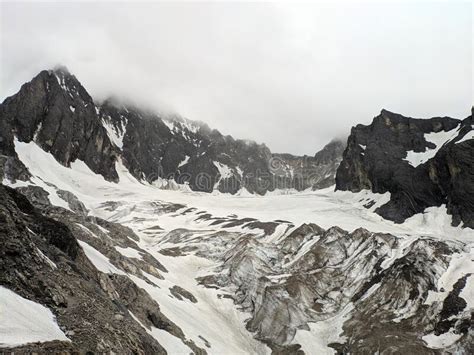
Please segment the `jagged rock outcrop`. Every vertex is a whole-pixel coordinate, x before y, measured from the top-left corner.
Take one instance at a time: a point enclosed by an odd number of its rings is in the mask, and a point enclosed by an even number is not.
[[[18,93],[8,98],[0,105],[1,137],[0,153],[4,156],[6,160],[14,163],[3,165],[4,174],[11,179],[24,179],[27,174],[22,164],[18,162],[14,148],[14,137],[23,142],[35,141],[42,149],[52,154],[59,163],[68,166],[77,159],[84,161],[93,172],[103,175],[106,180],[117,181],[118,177],[115,167],[116,149],[111,143],[106,131],[97,117],[93,100],[77,79],[64,68],[49,71],[42,71],[30,82],[23,85]]]
[[[437,234],[427,238],[418,230],[411,235],[401,227],[401,235],[372,232],[348,222],[351,232],[337,226],[323,228],[313,223],[300,224],[283,219],[262,220],[261,214],[233,205],[232,210],[205,208],[160,200],[164,194],[154,186],[180,190],[186,181],[193,190],[238,193],[242,188],[261,194],[279,188],[319,188],[331,186],[345,143],[334,140],[312,158],[271,153],[266,146],[225,136],[201,123],[178,117],[167,117],[109,100],[96,105],[79,82],[64,69],[43,72],[0,106],[0,165],[2,174],[10,180],[28,180],[31,174],[15,153],[15,141],[34,142],[66,167],[78,159],[109,181],[117,181],[123,166],[140,181],[151,183],[110,184],[94,174],[77,174],[85,183],[53,161],[46,166],[62,172],[55,176],[29,162],[34,179],[13,189],[0,184],[0,286],[50,309],[68,341],[55,340],[6,348],[0,338],[0,352],[123,353],[149,354],[174,353],[236,353],[245,348],[246,353],[302,354],[328,351],[328,346],[340,353],[472,353],[474,328],[472,301],[472,241],[450,241]],[[383,216],[399,222],[429,206],[446,204],[455,224],[473,225],[473,116],[462,121],[449,118],[418,120],[383,111],[371,125],[354,127],[337,174],[338,189],[357,191],[364,189],[391,193],[392,199],[376,211]],[[329,207],[326,200],[318,211],[334,221],[360,212],[361,226],[372,217],[356,206]],[[375,209],[380,203],[364,196],[359,202]]]
[[[235,140],[230,136],[224,136],[215,130],[211,130],[205,123],[191,121],[175,116],[168,118],[161,117],[153,113],[144,111],[134,107],[126,107],[106,100],[100,109],[100,116],[106,125],[110,125],[110,131],[114,132],[121,150],[124,163],[134,177],[152,182],[160,178],[165,179],[173,179],[180,184],[188,183],[192,190],[210,192],[216,189],[222,192],[229,192],[234,193],[244,186],[251,192],[264,193],[273,186],[267,164],[271,154],[266,146],[240,140]],[[259,183],[256,174],[258,173],[269,181]]]
[[[142,289],[137,286],[124,272],[143,278],[142,270],[157,277],[166,270],[158,261],[143,250],[141,259],[128,259],[119,253],[115,247],[140,249],[132,240],[139,238],[128,228],[96,218],[88,217],[49,205],[43,200],[34,200],[41,210],[33,206],[26,197],[13,189],[0,184],[0,237],[3,246],[0,251],[0,285],[23,297],[48,307],[54,314],[60,327],[71,342],[57,341],[34,343],[11,349],[1,346],[1,353],[61,352],[65,354],[82,353],[110,353],[165,354],[166,350],[144,328],[157,327],[184,341],[195,354],[206,354],[203,350],[187,339],[181,329],[163,315],[158,304]],[[117,267],[116,272],[107,274],[97,269],[83,251],[84,245],[99,251]]]
[[[369,189],[377,193],[391,192],[391,200],[376,210],[383,217],[400,223],[410,216],[423,211],[428,207],[446,204],[449,212],[453,215],[453,224],[458,225],[462,221],[464,226],[474,227],[473,209],[474,205],[474,143],[472,115],[463,121],[447,117],[439,117],[428,119],[416,119],[382,110],[381,114],[375,118],[370,125],[358,125],[352,128],[344,154],[336,176],[336,189],[356,192],[365,189]]]
[[[307,156],[300,157],[289,154],[274,154],[270,166],[274,174],[279,178],[277,188],[292,188],[298,190],[303,190],[310,188],[314,190],[321,189],[334,185],[336,172],[339,165],[342,159],[342,155],[345,147],[345,142],[339,139],[334,139],[313,156],[315,157]]]
[[[263,194],[278,188],[294,188],[298,190],[327,187],[334,183],[335,170],[341,158],[342,142],[333,141],[314,157],[297,157],[290,155],[273,155],[265,145],[224,135],[201,122],[187,120],[178,116],[164,116],[129,105],[124,105],[115,99],[106,100],[101,104],[95,103],[80,82],[64,68],[40,72],[31,82],[24,84],[18,93],[6,99],[0,106],[0,173],[10,180],[28,180],[29,172],[16,155],[14,143],[15,138],[22,142],[34,141],[44,150],[51,153],[61,164],[68,166],[77,159],[84,161],[91,170],[111,181],[118,181],[116,163],[120,160],[135,178],[155,184],[163,188],[180,188],[172,183],[188,185],[191,190],[211,192],[216,190],[233,194],[244,188],[251,193]],[[285,166],[285,171],[281,174],[280,165]]]

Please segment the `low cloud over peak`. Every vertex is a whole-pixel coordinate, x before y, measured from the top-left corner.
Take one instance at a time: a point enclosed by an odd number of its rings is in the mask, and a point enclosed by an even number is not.
[[[370,122],[383,106],[412,117],[448,116],[460,117],[468,116],[472,101],[472,28],[471,3],[450,3],[388,4],[362,3],[342,7],[328,4],[214,3],[108,3],[1,3],[1,100],[17,91],[22,83],[29,80],[41,70],[63,63],[79,79],[95,99],[100,100],[115,95],[163,112],[176,112],[187,118],[203,121],[225,133],[266,143],[272,150],[312,155],[333,138],[348,134],[351,125]]]

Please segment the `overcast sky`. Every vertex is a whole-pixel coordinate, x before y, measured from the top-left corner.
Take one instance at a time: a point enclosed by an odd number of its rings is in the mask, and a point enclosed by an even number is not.
[[[299,154],[313,154],[335,136],[348,135],[350,127],[358,123],[368,123],[384,108],[413,117],[450,116],[461,118],[468,116],[473,101],[472,84],[472,53],[473,35],[471,3],[448,2],[394,3],[322,3],[293,5],[289,3],[97,3],[1,3],[0,100],[17,92],[21,84],[30,80],[39,70],[51,68],[60,63],[68,67],[96,100],[115,93],[160,110],[173,110],[188,118],[203,121],[225,134],[266,143],[272,151]]]

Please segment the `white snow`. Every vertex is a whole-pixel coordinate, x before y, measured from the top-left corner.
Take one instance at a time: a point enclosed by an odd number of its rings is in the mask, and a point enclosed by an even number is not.
[[[464,137],[457,142],[455,143],[457,144],[467,141],[467,140],[474,139],[474,126],[472,126],[472,130],[466,134],[465,135]]]
[[[158,226],[168,231],[181,227],[192,229],[195,236],[209,229],[209,221],[196,221],[199,212],[219,216],[233,215],[237,218],[251,217],[263,221],[286,220],[298,226],[304,223],[314,223],[326,229],[335,225],[350,231],[362,227],[374,232],[387,232],[401,237],[402,247],[400,253],[395,253],[381,265],[387,267],[403,254],[403,249],[409,249],[409,240],[424,236],[474,242],[474,230],[450,226],[452,219],[447,213],[446,206],[427,208],[425,212],[414,216],[401,225],[385,220],[373,211],[390,199],[390,194],[375,194],[367,190],[357,193],[333,191],[333,187],[322,190],[283,194],[251,195],[244,187],[238,195],[216,194],[163,190],[144,182],[137,181],[118,160],[116,167],[120,180],[119,184],[105,181],[102,176],[95,174],[81,161],[77,160],[68,168],[61,165],[49,154],[45,152],[34,143],[14,142],[20,159],[25,163],[33,176],[31,184],[36,184],[55,193],[56,189],[44,184],[44,180],[73,193],[91,210],[91,214],[115,222],[123,223],[134,230],[140,237],[139,247],[153,254],[170,272],[164,274],[165,280],[153,279],[156,287],[135,276],[128,275],[158,302],[164,314],[182,328],[187,338],[212,353],[268,353],[268,348],[255,340],[245,328],[244,323],[248,315],[237,310],[232,301],[218,296],[226,291],[205,288],[197,284],[195,277],[213,273],[214,262],[194,256],[172,257],[159,254],[159,230],[151,234],[146,233],[147,228]],[[331,350],[325,346],[341,334],[342,317],[310,324],[311,331],[298,330],[294,343],[300,343],[308,353],[323,354]],[[107,257],[85,242],[80,243],[87,256],[100,272],[125,274],[112,264]],[[452,261],[447,274],[440,283],[448,288],[472,267],[472,263],[455,257]],[[189,291],[198,299],[197,303],[177,300],[170,295],[169,288],[178,285]],[[173,349],[180,347],[180,340],[152,329],[151,333]],[[182,209],[172,213],[163,212],[159,205],[168,201],[185,205]],[[318,240],[314,237],[306,242],[294,258],[302,256]],[[139,257],[139,251],[132,248],[116,249],[126,257]],[[282,232],[281,228],[261,242],[278,243]],[[472,299],[472,276],[460,296]],[[119,207],[112,211],[103,207],[104,201],[115,201]],[[198,335],[207,339],[212,347],[208,349]],[[180,214],[189,207],[194,207],[195,211],[185,214]],[[262,233],[260,229],[244,231],[258,235]],[[223,164],[219,168],[226,173],[231,169]],[[374,200],[374,205],[368,209],[363,206]],[[192,317],[201,322],[189,322]],[[235,230],[242,230],[242,226],[236,226]]]
[[[33,342],[41,342],[57,340],[64,341],[70,341],[59,327],[54,316],[50,310],[42,305],[24,298],[12,291],[0,285],[0,347],[11,347]]]
[[[474,268],[471,268],[471,275],[467,277],[466,283],[464,288],[461,291],[459,296],[465,300],[467,305],[466,304],[466,309],[474,309]]]
[[[121,126],[121,131],[118,130],[118,128],[114,127],[109,120],[103,119],[102,122],[107,132],[109,138],[118,148],[122,149],[123,147],[123,137],[124,137],[126,122],[125,124]]]
[[[40,249],[36,248],[36,251],[39,256],[53,269],[57,269],[57,265],[46,256]]]
[[[461,338],[462,334],[455,334],[451,331],[447,332],[438,336],[433,333],[428,335],[423,336],[422,339],[427,343],[428,347],[435,349],[441,349],[443,348],[451,345]]]
[[[344,341],[344,337],[341,336],[343,331],[342,327],[348,315],[354,308],[352,303],[349,304],[335,316],[319,322],[309,323],[310,331],[304,330],[302,329],[297,331],[293,342],[301,345],[303,351],[307,354],[329,355],[336,353],[334,349],[328,347],[327,345],[331,343]]]
[[[245,329],[244,321],[247,318],[245,314],[237,310],[231,299],[218,297],[223,291],[201,287],[194,277],[207,274],[214,264],[208,260],[191,255],[177,258],[165,256],[157,253],[157,248],[152,247],[152,237],[149,243],[145,241],[142,246],[152,253],[157,255],[160,261],[170,271],[166,275],[166,280],[161,280],[156,278],[152,279],[160,288],[154,286],[135,276],[130,276],[133,281],[140,287],[144,289],[158,302],[163,313],[183,330],[185,334],[199,346],[205,349],[212,354],[268,354],[270,349],[263,344],[253,339],[252,334]],[[180,301],[170,297],[169,288],[175,285],[179,285],[194,295],[199,302],[195,303],[185,301]],[[210,342],[212,348],[207,348],[204,342],[199,336],[203,337]]]
[[[191,132],[196,133],[199,129],[200,127],[190,120],[186,119],[183,119],[182,125]]]
[[[97,269],[99,271],[105,273],[113,273],[118,274],[125,275],[125,273],[110,263],[110,260],[96,249],[91,246],[87,243],[79,240],[79,243],[83,249],[87,257]]]
[[[282,266],[286,268],[291,266],[308,252],[309,252],[314,244],[317,243],[320,238],[319,236],[312,236],[309,240],[304,243],[298,250],[297,253],[292,260],[291,260]]]
[[[154,338],[166,349],[168,353],[173,354],[187,354],[191,353],[191,349],[184,344],[180,339],[165,331],[161,329],[152,326],[151,329],[149,329],[143,325],[140,321],[134,314],[130,312],[131,316],[136,321]]]
[[[334,191],[333,187],[321,190],[279,195],[268,194],[264,196],[250,194],[244,187],[237,195],[200,193],[190,191],[186,192],[159,189],[151,185],[139,182],[130,174],[120,161],[115,165],[121,181],[117,184],[105,181],[101,175],[95,174],[81,161],[77,160],[71,164],[71,168],[67,168],[58,163],[51,155],[45,152],[33,142],[27,143],[15,141],[15,147],[22,162],[26,164],[33,176],[32,182],[48,190],[53,189],[44,183],[42,179],[54,184],[60,189],[71,191],[91,210],[91,214],[104,214],[103,210],[98,208],[105,200],[120,201],[127,204],[153,200],[170,201],[174,203],[181,203],[218,216],[225,216],[232,212],[241,218],[250,217],[263,221],[271,221],[276,219],[287,220],[297,225],[311,222],[325,228],[337,225],[344,229],[351,231],[362,226],[370,231],[417,236],[421,235],[470,241],[474,241],[474,230],[467,228],[451,227],[451,216],[447,214],[446,206],[427,208],[424,213],[415,215],[402,224],[396,224],[375,214],[374,210],[390,200],[390,194],[375,194],[367,190],[356,193],[344,191]],[[53,204],[68,208],[66,202],[56,196]],[[376,202],[371,208],[367,209],[363,205],[372,200]],[[54,189],[49,197],[52,201],[56,194]],[[160,218],[156,222],[160,224]],[[3,182],[9,184],[8,180]],[[173,223],[177,223],[176,218]]]
[[[276,189],[272,191],[267,191],[265,194],[265,196],[276,196],[283,195],[298,194],[299,192],[294,188],[286,188],[284,189]],[[251,194],[250,195],[251,197]]]
[[[286,224],[281,224],[276,227],[274,232],[272,234],[268,235],[264,238],[265,242],[270,243],[274,243],[278,241],[284,234],[287,231],[288,227]]]
[[[401,236],[403,237],[399,237],[398,241],[400,244],[392,253],[389,257],[384,260],[380,265],[382,269],[386,269],[390,267],[395,261],[396,260],[402,257],[408,253],[410,249],[409,247],[412,243],[416,241],[418,239],[407,236]]]
[[[237,172],[241,178],[242,176],[243,178],[244,174],[242,170],[239,166],[236,167]]]
[[[83,225],[79,223],[75,223],[76,225],[86,232],[86,233],[95,238],[100,238],[88,228]]]
[[[243,186],[243,187],[240,188],[234,196],[235,197],[254,197],[254,195],[253,194],[249,192],[247,188]]]
[[[232,169],[228,166],[225,164],[218,162],[214,162],[214,164],[218,170],[221,177],[222,178],[227,178],[232,176],[233,174]]]
[[[59,75],[55,73],[56,78],[59,84],[63,90],[68,91],[66,86],[64,82],[64,78],[61,76],[57,76]]]
[[[419,165],[424,163],[435,156],[439,149],[446,143],[457,136],[458,127],[448,131],[444,131],[429,133],[424,135],[425,140],[429,142],[433,143],[437,146],[433,149],[426,148],[425,152],[414,152],[413,150],[407,151],[407,155],[404,160],[408,161],[413,167],[417,167]]]
[[[448,268],[444,274],[438,279],[437,287],[438,291],[429,291],[428,295],[425,301],[425,304],[430,304],[436,301],[443,301],[452,290],[455,283],[467,274],[474,274],[474,247],[473,245],[468,253],[456,254],[452,255]],[[472,297],[474,291],[472,277],[471,275],[467,280],[466,284],[460,295],[472,308],[474,301]]]
[[[114,248],[121,254],[126,257],[133,258],[142,259],[142,256],[139,251],[130,247],[124,248],[117,246]]]
[[[174,121],[165,118],[162,120],[164,124],[168,127],[170,131],[173,131],[175,127],[175,125]]]
[[[190,158],[187,154],[184,159],[180,163],[178,166],[179,167],[183,166],[187,164]]]

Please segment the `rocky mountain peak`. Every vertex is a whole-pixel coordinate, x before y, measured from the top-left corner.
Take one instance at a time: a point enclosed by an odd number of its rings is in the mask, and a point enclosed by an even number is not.
[[[0,302],[4,323],[0,322],[0,353],[24,353],[251,354],[376,353],[473,353],[472,305],[474,257],[472,232],[448,226],[443,210],[417,217],[423,222],[397,226],[372,213],[399,222],[429,207],[445,205],[455,225],[474,227],[474,141],[472,116],[462,121],[448,118],[416,119],[384,111],[369,125],[354,126],[346,143],[335,139],[313,156],[274,154],[263,144],[226,136],[204,124],[178,117],[168,117],[109,99],[97,105],[75,77],[64,70],[44,71],[0,105],[0,170],[10,187],[0,185]],[[337,189],[357,191],[366,188],[386,193],[383,197],[367,191],[356,194],[329,191],[246,199],[214,195],[169,193],[156,188],[262,194],[279,189],[307,190],[332,186],[337,169]],[[116,163],[135,176],[115,185],[101,178],[117,181]],[[82,160],[95,174],[87,169],[75,170],[75,161]],[[15,179],[31,180],[18,184],[11,183]]]
[[[474,218],[472,212],[474,189],[474,162],[472,155],[474,141],[472,133],[472,125],[465,122],[472,122],[472,115],[463,121],[448,117],[435,117],[427,119],[411,118],[382,109],[381,114],[375,117],[370,125],[358,125],[352,128],[344,155],[336,175],[336,189],[343,190],[358,191],[368,189],[378,193],[391,193],[390,201],[375,211],[384,217],[400,223],[412,215],[423,211],[428,207],[445,205],[453,215],[453,223],[457,225],[463,220],[465,226],[474,226]]]
[[[71,73],[67,67],[68,66],[66,66],[62,64],[57,64],[57,65],[53,67],[54,68],[48,71],[53,72],[59,75],[71,75]]]
[[[118,176],[115,170],[115,161],[116,151],[109,138],[96,113],[94,102],[89,94],[77,79],[63,69],[58,69],[41,72],[28,83],[24,84],[18,93],[6,99],[0,106],[0,114],[5,128],[2,132],[3,139],[12,147],[14,137],[23,142],[29,142],[33,140],[44,150],[51,153],[62,165],[69,166],[77,159],[84,161],[93,171],[102,175],[109,180],[117,181]],[[5,153],[12,155],[7,149]],[[21,176],[11,176],[15,179]]]
[[[342,154],[345,148],[346,144],[344,140],[340,139],[333,139],[318,152],[314,155],[315,160],[321,164],[328,164],[335,161],[342,159]]]
[[[183,186],[188,185],[192,190],[210,192],[216,190],[223,192],[236,193],[243,189],[249,192],[261,194],[278,189],[294,188],[298,190],[331,186],[334,182],[335,170],[341,158],[343,147],[341,142],[333,141],[314,157],[296,157],[288,155],[280,155],[277,162],[266,144],[224,135],[201,122],[187,119],[175,114],[160,114],[114,97],[109,98],[100,104],[95,102],[80,82],[66,67],[59,66],[51,70],[43,70],[30,82],[23,85],[19,92],[3,102],[0,107],[3,124],[1,153],[6,157],[2,161],[2,170],[11,179],[27,179],[28,172],[16,158],[14,139],[24,142],[35,141],[43,150],[52,154],[58,162],[68,167],[79,158],[94,172],[100,174],[107,180],[118,181],[118,175],[114,165],[119,158],[132,175],[139,180],[164,186],[176,186],[167,182],[172,181]],[[279,174],[282,166],[285,172]]]

